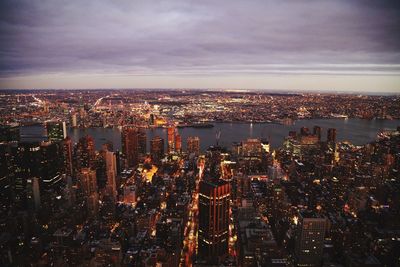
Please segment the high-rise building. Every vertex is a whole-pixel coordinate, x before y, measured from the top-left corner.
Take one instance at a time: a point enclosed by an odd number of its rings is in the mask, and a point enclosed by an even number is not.
[[[116,157],[116,163],[117,171],[117,175],[120,175],[121,173],[121,154],[119,150],[118,149],[115,153]]]
[[[141,157],[145,156],[147,151],[146,150],[147,137],[145,132],[141,130],[138,130],[138,146],[139,156]]]
[[[37,211],[38,210],[40,209],[41,200],[40,197],[40,190],[39,179],[38,177],[34,177],[30,179],[27,179],[27,196],[29,204],[31,204],[32,208]]]
[[[188,154],[194,153],[195,155],[199,155],[200,153],[200,138],[196,136],[191,136],[187,138],[187,150]]]
[[[95,145],[94,140],[91,136],[87,135],[81,138],[80,138],[76,148],[76,154],[77,166],[78,170],[82,168],[93,168],[95,164]]]
[[[65,139],[67,137],[66,124],[65,122],[52,121],[48,121],[47,123],[46,121],[46,126],[47,134],[49,141],[61,141]]]
[[[44,142],[40,144],[40,157],[39,166],[36,166],[39,172],[39,175],[35,174],[35,176],[38,176],[43,184],[45,190],[46,189],[54,188],[62,179],[62,174],[64,170],[63,149],[61,142],[54,143],[50,142]]]
[[[313,134],[318,137],[318,141],[321,141],[321,127],[319,126],[314,126],[313,130]]]
[[[199,187],[199,215],[198,244],[198,251],[200,259],[207,261],[208,264],[217,264],[220,260],[222,258],[227,255],[228,251],[229,225],[229,211],[230,189],[230,185],[228,182],[221,180],[215,180],[211,181],[201,181]]]
[[[301,135],[305,136],[308,135],[309,135],[309,129],[306,127],[301,127],[300,131]]]
[[[106,151],[105,154],[106,171],[107,175],[107,187],[106,185],[107,190],[114,200],[116,200],[117,194],[117,186],[116,179],[117,171],[116,156],[114,152]]]
[[[168,153],[175,151],[175,128],[174,126],[170,126],[169,128],[168,126],[167,133],[168,150]]]
[[[164,156],[164,141],[161,137],[157,136],[156,136],[150,140],[150,153],[153,160],[157,162],[158,161]]]
[[[95,216],[98,214],[99,208],[99,196],[98,192],[94,192],[87,197],[86,201],[87,205],[87,209],[90,216]]]
[[[309,211],[301,211],[299,214],[297,229],[297,236],[296,240],[295,249],[296,262],[297,266],[304,266],[313,267],[320,266],[323,254],[324,238],[326,226],[326,219],[319,216],[313,212]]]
[[[327,132],[327,142],[335,143],[336,141],[336,129],[334,128],[329,128]]]
[[[15,171],[17,167],[15,164],[15,155],[14,151],[16,147],[16,144],[11,145],[10,143],[4,143],[0,142],[0,202],[1,206],[7,209],[13,202],[13,196],[15,177]]]
[[[181,152],[182,150],[182,140],[181,135],[177,133],[175,136],[175,151],[177,152]]]
[[[98,191],[97,184],[97,182],[96,171],[89,168],[82,168],[78,174],[78,180],[82,189],[83,193],[87,196],[88,196]]]
[[[146,136],[144,132],[137,128],[126,126],[122,131],[122,135],[121,139],[122,145],[122,152],[124,155],[126,162],[126,166],[131,167],[135,166],[139,163],[140,155],[146,154]]]
[[[17,150],[13,154],[15,153],[15,156],[9,157],[9,159],[15,158],[15,168],[9,174],[13,174],[13,189],[14,199],[15,205],[21,208],[26,209],[28,203],[27,184],[28,179],[32,177],[40,177],[40,173],[39,168],[41,160],[41,156],[40,145],[36,143],[19,143]]]
[[[150,114],[149,119],[149,125],[153,126],[155,123],[155,118],[154,114]]]
[[[242,142],[242,155],[245,157],[250,157],[261,158],[262,152],[262,145],[260,140],[258,139],[247,139],[247,140]]]
[[[71,138],[68,137],[63,140],[63,152],[64,166],[65,172],[68,176],[72,176],[73,172],[73,146]]]

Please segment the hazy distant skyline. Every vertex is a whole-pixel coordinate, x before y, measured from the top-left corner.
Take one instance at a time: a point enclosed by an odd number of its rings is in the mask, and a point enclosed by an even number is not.
[[[311,90],[383,92],[400,92],[400,2],[395,0],[389,1],[351,1],[347,0],[327,1],[308,0],[288,1],[276,0],[242,1],[54,1],[5,0],[0,2],[0,89],[11,88],[29,89],[34,88],[64,88],[206,88]]]

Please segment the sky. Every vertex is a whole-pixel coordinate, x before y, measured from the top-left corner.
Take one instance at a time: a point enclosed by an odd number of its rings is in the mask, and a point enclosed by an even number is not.
[[[48,89],[107,88],[214,88],[239,89],[347,91],[356,92],[400,92],[400,1],[370,0],[313,0],[207,1],[174,0],[162,1],[136,1],[126,0],[112,1],[96,0],[78,1],[40,0],[1,0],[0,5],[0,89],[26,89],[39,88]]]

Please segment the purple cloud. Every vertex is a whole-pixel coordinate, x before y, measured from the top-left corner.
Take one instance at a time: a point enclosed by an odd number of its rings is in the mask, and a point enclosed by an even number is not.
[[[91,74],[114,73],[137,76],[146,75],[221,75],[247,73],[253,75],[273,73],[353,74],[396,75],[400,73],[400,6],[397,1],[304,1],[284,1],[280,0],[264,1],[86,1],[34,1],[23,0],[10,1],[0,2],[0,76],[3,80],[18,76],[60,73],[86,73]]]

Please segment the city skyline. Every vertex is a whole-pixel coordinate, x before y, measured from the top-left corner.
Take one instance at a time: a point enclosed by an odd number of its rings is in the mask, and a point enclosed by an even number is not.
[[[236,91],[130,90],[4,90],[0,95],[0,256],[0,266],[84,266],[209,267],[213,266],[236,267],[278,267],[375,266],[399,266],[400,193],[400,95],[308,94],[293,94]]]
[[[395,1],[378,2],[372,1],[297,2],[279,1],[225,2],[216,3],[204,1],[200,3],[177,1],[157,3],[131,1],[112,3],[101,1],[85,3],[54,1],[34,2],[24,1],[12,2],[6,1],[1,3],[0,35],[2,40],[0,47],[0,89],[24,89],[41,88],[45,89],[138,88],[207,88],[318,91],[366,92],[371,93],[386,92],[395,93],[400,91],[400,40],[396,31],[400,27],[399,4]]]

